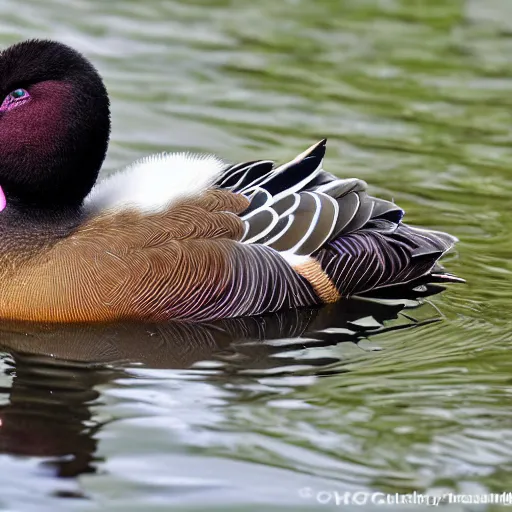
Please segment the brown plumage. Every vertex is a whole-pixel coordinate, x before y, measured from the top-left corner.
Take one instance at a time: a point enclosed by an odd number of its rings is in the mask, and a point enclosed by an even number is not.
[[[261,257],[254,246],[238,244],[244,232],[244,225],[238,214],[247,208],[249,201],[243,196],[226,191],[211,189],[195,198],[183,199],[160,213],[145,214],[136,210],[108,211],[83,223],[71,234],[30,255],[26,254],[13,264],[13,259],[4,258],[2,268],[4,286],[0,302],[0,318],[41,322],[100,322],[124,319],[166,320],[171,319],[208,320],[217,316],[218,307],[229,299],[242,300],[247,296],[245,283],[235,284],[241,288],[234,294],[232,290],[238,275],[235,270]],[[291,268],[285,269],[278,256],[274,255],[266,264],[271,270],[257,272],[257,286],[263,290],[272,290],[280,272],[288,279],[294,276]],[[270,298],[259,305],[251,302],[244,306],[256,314],[275,309]],[[307,287],[312,304],[319,302],[306,284],[299,279],[296,287]],[[290,305],[302,305],[295,298],[289,297]],[[283,293],[294,288],[284,284]]]
[[[249,203],[245,197],[220,190],[210,190],[196,198],[181,201],[161,213],[143,214],[137,211],[106,212],[85,222],[75,232],[32,255],[20,253],[15,264],[12,257],[2,259],[3,290],[0,300],[0,318],[51,322],[104,321],[120,318],[143,318],[164,319],[162,308],[174,309],[173,301],[186,305],[198,295],[198,288],[192,285],[195,281],[200,287],[205,300],[196,302],[198,307],[218,298],[227,285],[228,261],[234,255],[233,240],[240,239],[244,231],[243,221],[235,215],[245,209]]]

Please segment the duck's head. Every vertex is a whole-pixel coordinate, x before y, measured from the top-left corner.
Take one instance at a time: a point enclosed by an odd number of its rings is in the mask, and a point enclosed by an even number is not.
[[[81,54],[63,44],[51,41],[31,40],[13,45],[0,53],[0,208],[5,207],[4,194],[8,208],[10,203],[19,207],[52,208],[79,207],[96,180],[107,150],[110,128],[109,100],[106,89],[97,71]]]

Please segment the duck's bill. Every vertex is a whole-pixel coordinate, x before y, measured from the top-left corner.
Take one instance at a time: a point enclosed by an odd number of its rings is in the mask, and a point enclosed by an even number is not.
[[[4,210],[6,206],[6,199],[5,195],[1,186],[0,187],[0,212]]]

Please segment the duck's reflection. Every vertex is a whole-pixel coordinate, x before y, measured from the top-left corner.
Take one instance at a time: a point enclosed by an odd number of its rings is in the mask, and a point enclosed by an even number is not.
[[[284,312],[259,318],[234,319],[202,325],[169,324],[61,325],[57,326],[2,323],[0,327],[0,351],[7,353],[4,361],[5,373],[12,375],[12,386],[7,390],[0,388],[0,403],[8,402],[0,408],[0,453],[43,457],[59,476],[68,477],[95,471],[96,433],[102,424],[90,410],[100,397],[97,387],[125,375],[125,365],[137,364],[152,368],[188,368],[200,361],[219,360],[228,374],[241,369],[262,369],[298,364],[293,356],[275,357],[280,354],[293,352],[294,348],[326,346],[342,343],[356,343],[372,334],[388,330],[418,325],[415,321],[404,315],[405,303],[378,303],[361,300],[347,300],[326,308]],[[309,366],[321,366],[334,361],[315,357],[306,359]],[[408,295],[425,296],[441,291],[435,287],[427,287]],[[407,321],[388,323],[401,317]]]
[[[115,372],[106,370],[94,371],[74,365],[58,364],[51,357],[33,355],[25,356],[17,353],[14,357],[13,379],[8,404],[0,407],[0,453],[41,457],[48,460],[58,476],[69,477],[94,471],[96,444],[94,434],[98,426],[92,419],[89,405],[97,399],[98,393],[93,387],[104,381],[108,381],[114,377]]]

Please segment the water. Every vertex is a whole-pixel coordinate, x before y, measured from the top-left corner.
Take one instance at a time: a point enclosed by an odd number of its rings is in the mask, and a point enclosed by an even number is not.
[[[231,160],[259,158],[288,159],[325,135],[329,138],[326,168],[343,176],[357,176],[369,181],[373,193],[396,200],[406,208],[409,222],[449,231],[462,240],[445,265],[469,281],[410,309],[350,303],[321,317],[310,311],[268,319],[189,329],[170,326],[119,326],[50,329],[0,325],[0,509],[127,510],[241,510],[330,509],[317,501],[320,493],[353,491],[482,493],[512,491],[511,277],[512,111],[512,6],[508,0],[384,0],[180,1],[4,0],[0,5],[0,45],[26,38],[51,37],[71,44],[93,59],[105,77],[113,102],[113,135],[105,173],[151,152],[180,149],[215,152]]]

